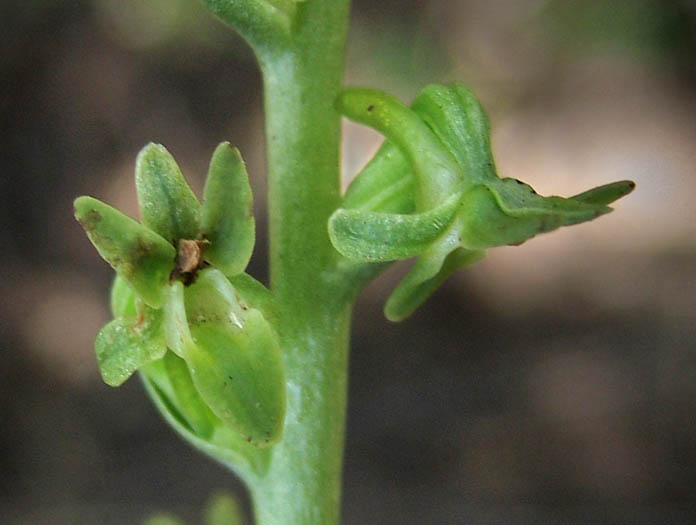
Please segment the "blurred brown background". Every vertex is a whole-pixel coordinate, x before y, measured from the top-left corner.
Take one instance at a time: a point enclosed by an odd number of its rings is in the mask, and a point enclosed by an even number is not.
[[[406,266],[397,265],[368,289],[357,303],[353,341],[343,517],[346,524],[696,523],[696,57],[696,3],[692,0],[518,0],[356,0],[346,81],[388,89],[408,101],[426,82],[463,81],[479,93],[492,119],[494,148],[501,175],[528,180],[540,193],[569,195],[601,183],[630,177],[639,184],[634,194],[616,204],[616,212],[597,221],[537,238],[518,248],[496,249],[473,269],[459,273],[423,308],[402,325],[390,325],[381,314],[382,303]],[[9,524],[136,523],[155,510],[171,510],[195,524],[204,501],[214,489],[242,490],[225,471],[178,440],[150,405],[136,378],[115,391],[101,383],[91,348],[96,331],[108,321],[107,292],[112,275],[71,217],[73,197],[92,194],[136,216],[133,165],[138,150],[150,140],[166,144],[197,191],[216,143],[227,139],[240,147],[252,175],[261,232],[250,272],[265,280],[264,161],[259,75],[248,47],[191,0],[3,0],[0,6],[0,199],[3,277],[0,281],[0,522]],[[380,137],[357,126],[345,124],[345,180],[376,150]]]

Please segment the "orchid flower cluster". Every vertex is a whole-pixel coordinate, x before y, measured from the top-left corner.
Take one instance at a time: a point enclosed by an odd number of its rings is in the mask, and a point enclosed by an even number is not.
[[[92,197],[79,197],[75,202],[76,216],[99,253],[116,271],[111,303],[114,319],[99,332],[94,347],[104,382],[117,387],[139,369],[152,396],[171,424],[192,443],[236,468],[261,471],[268,460],[267,448],[282,439],[286,388],[273,297],[268,289],[245,272],[254,247],[255,225],[251,211],[252,195],[245,166],[238,151],[225,142],[213,152],[201,205],[189,187],[174,159],[163,146],[148,144],[137,158],[135,178],[141,217],[140,223]],[[497,176],[491,152],[489,122],[481,105],[468,87],[431,85],[422,90],[409,108],[383,91],[361,88],[346,88],[337,101],[337,109],[347,117],[376,129],[386,137],[386,142],[351,184],[328,223],[328,236],[346,265],[370,266],[415,257],[415,265],[387,299],[385,316],[397,322],[411,314],[451,273],[484,257],[488,248],[504,245],[519,245],[537,234],[591,220],[612,210],[607,205],[634,189],[631,181],[614,182],[568,198],[539,196],[527,183]]]

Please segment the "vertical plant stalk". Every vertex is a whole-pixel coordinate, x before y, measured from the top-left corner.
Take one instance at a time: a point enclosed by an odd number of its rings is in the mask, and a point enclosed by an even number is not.
[[[343,81],[349,0],[313,0],[299,5],[287,45],[259,53],[265,87],[265,110],[269,173],[269,208],[271,286],[281,318],[279,329],[284,355],[288,400],[284,438],[274,446],[268,472],[250,487],[258,525],[285,524],[336,524],[339,517],[346,406],[347,362],[350,318],[349,284],[331,273],[337,256],[327,234],[327,220],[340,201],[340,117],[334,105]]]

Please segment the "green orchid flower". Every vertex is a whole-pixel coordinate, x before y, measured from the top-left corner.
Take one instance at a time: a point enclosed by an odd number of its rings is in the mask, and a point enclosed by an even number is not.
[[[167,403],[175,405],[177,415],[196,436],[210,438],[221,422],[255,445],[266,446],[280,439],[285,408],[284,376],[279,341],[269,319],[273,317],[269,291],[244,272],[253,251],[255,227],[251,212],[252,196],[244,164],[238,151],[225,142],[214,151],[206,181],[202,207],[187,184],[175,160],[162,145],[149,144],[139,155],[136,164],[136,184],[142,224],[92,197],[79,197],[75,202],[75,216],[102,257],[115,269],[117,276],[112,289],[111,304],[115,319],[100,330],[94,346],[103,380],[112,387],[120,385],[139,369],[154,383],[171,387]]]
[[[518,245],[540,233],[591,220],[612,210],[607,205],[633,190],[634,182],[622,181],[599,187],[569,198],[539,196],[530,185],[517,180],[497,177],[490,144],[490,128],[486,114],[471,90],[459,84],[449,86],[431,85],[422,90],[409,109],[393,97],[377,90],[358,88],[347,88],[338,99],[338,108],[348,118],[373,127],[388,139],[375,157],[349,187],[342,206],[329,219],[329,234],[334,247],[348,259],[365,262],[381,262],[417,257],[415,265],[392,293],[385,306],[385,315],[396,322],[408,316],[452,273],[483,258],[488,247]]]

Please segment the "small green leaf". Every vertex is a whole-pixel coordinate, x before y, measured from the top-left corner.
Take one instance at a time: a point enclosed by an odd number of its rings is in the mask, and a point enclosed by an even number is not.
[[[207,505],[205,513],[205,525],[244,525],[244,519],[242,510],[236,498],[226,493],[219,493],[214,496]]]
[[[136,187],[143,225],[147,226],[173,244],[180,239],[193,239],[198,235],[200,215],[200,204],[186,182],[176,161],[162,145],[150,143],[139,153],[136,163]]]
[[[123,317],[115,319],[102,328],[95,341],[95,351],[101,374],[105,383],[111,386],[119,386],[124,382],[138,369],[148,363],[161,358],[166,352],[166,347],[162,325],[162,311],[152,309],[141,303],[138,308],[139,312],[136,317]]]
[[[341,254],[351,259],[368,262],[388,261],[407,258],[419,255],[442,234],[452,221],[459,206],[460,195],[456,194],[446,200],[443,204],[432,210],[423,213],[406,215],[364,211],[357,209],[338,209],[329,220],[329,233],[332,243]]]
[[[223,142],[216,149],[212,158],[204,190],[204,202],[202,214],[201,229],[202,236],[211,243],[204,253],[206,259],[229,276],[242,272],[247,266],[253,250],[255,239],[255,223],[252,211],[252,194],[245,166],[238,150]]]
[[[174,247],[159,235],[113,208],[91,197],[80,197],[75,200],[75,216],[100,254],[149,306],[156,308],[160,307],[164,299],[166,285],[173,266],[176,253]]]
[[[187,347],[184,354],[194,385],[208,406],[224,423],[244,436],[247,441],[258,446],[268,446],[281,438],[285,408],[285,382],[280,348],[275,333],[260,311],[241,304],[235,290],[222,273],[214,269],[207,269],[200,273],[197,281],[186,290],[186,312],[194,344]]]

